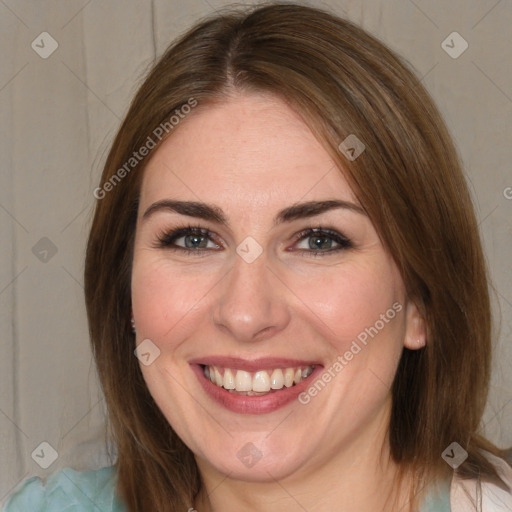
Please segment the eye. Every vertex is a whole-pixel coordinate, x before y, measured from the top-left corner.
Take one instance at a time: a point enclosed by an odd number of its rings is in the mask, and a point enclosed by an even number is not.
[[[180,250],[190,254],[195,253],[199,254],[206,250],[212,249],[212,247],[207,247],[210,241],[213,245],[213,249],[218,249],[221,247],[212,241],[214,235],[210,231],[199,226],[189,226],[178,228],[170,232],[166,232],[162,233],[158,236],[157,247],[175,250]]]
[[[334,230],[319,227],[317,228],[309,228],[304,230],[297,234],[296,241],[301,243],[305,242],[306,248],[291,249],[303,251],[313,256],[319,256],[337,252],[354,247],[351,241],[343,235]],[[337,245],[333,247],[333,242]]]
[[[162,232],[158,237],[155,247],[173,250],[182,251],[189,255],[203,255],[208,251],[221,249],[221,246],[214,241],[216,237],[212,232],[200,226],[193,226],[189,225],[167,232]],[[310,227],[300,232],[294,237],[295,241],[293,251],[298,251],[311,256],[319,256],[333,253],[353,247],[351,241],[337,231],[321,227],[315,228]],[[295,247],[301,244],[306,245],[306,247]]]

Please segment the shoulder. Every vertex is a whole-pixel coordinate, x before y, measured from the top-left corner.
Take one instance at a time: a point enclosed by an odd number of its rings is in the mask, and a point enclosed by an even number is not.
[[[496,485],[489,482],[482,482],[481,488],[482,508],[482,512],[510,512],[512,509],[512,467],[504,460],[495,456],[489,452],[483,451],[484,455],[492,462],[503,481],[508,485],[510,490],[507,492]],[[470,497],[474,499],[480,495],[476,480],[464,480],[454,475],[451,486],[450,503],[453,512],[465,512],[468,510],[475,510]]]
[[[126,512],[124,508],[117,498],[115,490],[117,477],[114,465],[96,470],[81,472],[68,468],[60,470],[50,475],[45,483],[38,477],[32,477],[20,483],[14,490],[4,508],[2,512],[46,512],[50,510],[54,512],[64,511],[69,512],[84,512],[101,510],[105,512]]]

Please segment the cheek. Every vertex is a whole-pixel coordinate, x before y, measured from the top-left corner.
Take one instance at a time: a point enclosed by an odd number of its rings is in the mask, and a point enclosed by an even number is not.
[[[182,322],[200,303],[201,299],[209,288],[208,281],[205,275],[201,280],[197,275],[184,272],[159,259],[150,261],[143,256],[134,258],[131,287],[133,312],[136,322],[138,333],[145,337],[156,340],[169,339],[169,330],[174,329],[178,330]]]
[[[188,308],[187,289],[180,285],[180,278],[171,278],[163,269],[161,265],[153,264],[142,257],[139,259],[135,258],[133,267],[132,280],[132,299],[133,313],[137,327],[137,332],[145,337],[156,340],[160,340],[165,332],[169,330],[170,326],[186,314]]]
[[[343,351],[362,333],[363,338],[366,329],[377,324],[377,328],[383,332],[396,334],[401,322],[388,321],[382,324],[381,315],[384,315],[386,320],[398,316],[392,306],[395,302],[401,303],[402,298],[398,285],[399,281],[397,273],[390,262],[384,261],[377,263],[369,261],[344,266],[323,275],[319,275],[297,284],[300,288],[297,294],[312,313],[311,321],[321,329],[339,353]]]

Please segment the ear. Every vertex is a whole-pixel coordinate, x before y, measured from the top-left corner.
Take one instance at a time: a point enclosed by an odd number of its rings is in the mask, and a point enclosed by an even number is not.
[[[426,345],[426,326],[425,321],[415,302],[409,299],[407,303],[405,315],[406,315],[405,321],[406,323],[405,327],[404,346],[409,349],[414,350],[422,348]]]

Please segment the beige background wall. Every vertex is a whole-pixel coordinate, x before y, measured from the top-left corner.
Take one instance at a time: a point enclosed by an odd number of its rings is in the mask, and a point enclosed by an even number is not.
[[[85,241],[93,207],[93,193],[110,142],[144,73],[156,55],[160,55],[172,39],[199,17],[213,12],[227,2],[211,0],[41,0],[1,0],[0,5],[0,109],[1,113],[0,212],[0,321],[1,343],[0,366],[0,501],[22,479],[32,475],[44,476],[65,465],[84,470],[109,464],[103,448],[103,406],[89,349],[83,297],[83,265]],[[310,4],[332,7],[336,12],[358,22],[398,51],[413,65],[442,110],[461,153],[474,196],[488,260],[497,291],[495,309],[502,316],[501,334],[497,342],[491,394],[485,417],[485,429],[490,438],[502,446],[512,446],[512,276],[509,268],[512,245],[512,155],[511,132],[512,110],[512,46],[510,38],[512,3],[502,0],[363,0],[335,0]],[[442,48],[442,42],[456,30],[470,46],[457,58],[453,58]],[[35,463],[42,449],[48,462],[52,451],[41,442],[50,443],[59,456],[47,470]],[[59,44],[55,52],[44,60],[38,53],[49,52],[52,43],[45,31]],[[447,39],[453,53],[462,48],[462,41]]]

